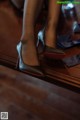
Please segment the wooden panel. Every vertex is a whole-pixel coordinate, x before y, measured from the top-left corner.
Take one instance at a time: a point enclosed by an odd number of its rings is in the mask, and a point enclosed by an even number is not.
[[[21,26],[18,18],[15,13],[15,12],[11,6],[10,3],[6,2],[2,2],[5,4],[0,4],[0,55],[1,53],[0,58],[8,60],[14,59],[13,60],[17,57],[16,47],[16,43],[17,44],[20,38],[21,34]]]

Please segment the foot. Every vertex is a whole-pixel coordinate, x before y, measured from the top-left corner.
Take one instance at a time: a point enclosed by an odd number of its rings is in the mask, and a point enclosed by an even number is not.
[[[18,56],[19,58],[18,58],[17,69],[21,70],[20,70],[34,76],[37,76],[37,77],[43,77],[44,75],[41,66],[39,64],[38,60],[35,59],[36,60],[36,63],[35,62],[34,59],[35,57],[33,56],[33,59],[32,56],[30,56],[28,54],[27,52],[25,52],[27,49],[25,49],[26,48],[26,43],[25,46],[24,46],[21,41],[17,46],[17,52],[18,52]],[[24,59],[22,53],[24,53],[25,56],[25,53],[26,53],[27,56],[29,56],[29,57],[26,57],[24,56]],[[30,60],[32,58],[32,60]],[[31,63],[30,61],[32,61]],[[25,50],[25,51],[22,51]],[[30,53],[30,50],[29,53]],[[34,63],[33,63],[34,60]],[[29,58],[31,58],[29,59]],[[25,52],[25,53],[24,52]]]
[[[46,46],[45,49],[44,55],[49,58],[58,59],[63,59],[65,56],[65,54],[63,50],[51,47]]]
[[[36,49],[35,45],[33,41],[30,40],[26,42],[27,43],[22,42],[22,57],[25,64],[32,66],[39,66],[40,65],[39,62]]]

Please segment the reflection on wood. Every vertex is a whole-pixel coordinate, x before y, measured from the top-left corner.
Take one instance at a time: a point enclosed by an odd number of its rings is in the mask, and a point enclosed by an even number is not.
[[[15,70],[10,69],[6,67],[0,66],[0,112],[5,111],[9,112],[9,119],[12,120],[23,120],[24,117],[24,120],[32,120],[30,119],[37,120],[80,120],[80,96],[79,94],[63,88],[57,86],[46,82],[41,80],[37,78],[32,77],[22,73]]]

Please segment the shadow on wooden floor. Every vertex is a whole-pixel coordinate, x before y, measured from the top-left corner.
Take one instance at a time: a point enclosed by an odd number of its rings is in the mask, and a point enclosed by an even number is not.
[[[11,68],[4,67],[0,65],[0,112],[4,112],[4,111],[8,112],[10,120],[23,120],[24,117],[24,120],[54,120],[80,120],[80,96],[79,94],[66,89],[55,85],[44,81],[34,77],[32,77],[23,73],[21,73],[15,70],[9,69]]]

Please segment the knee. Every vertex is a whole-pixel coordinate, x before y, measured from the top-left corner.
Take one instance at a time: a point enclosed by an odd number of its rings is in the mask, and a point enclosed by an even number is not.
[[[23,7],[24,1],[25,0],[11,0],[11,1],[14,5],[16,7],[19,9],[21,9]]]

